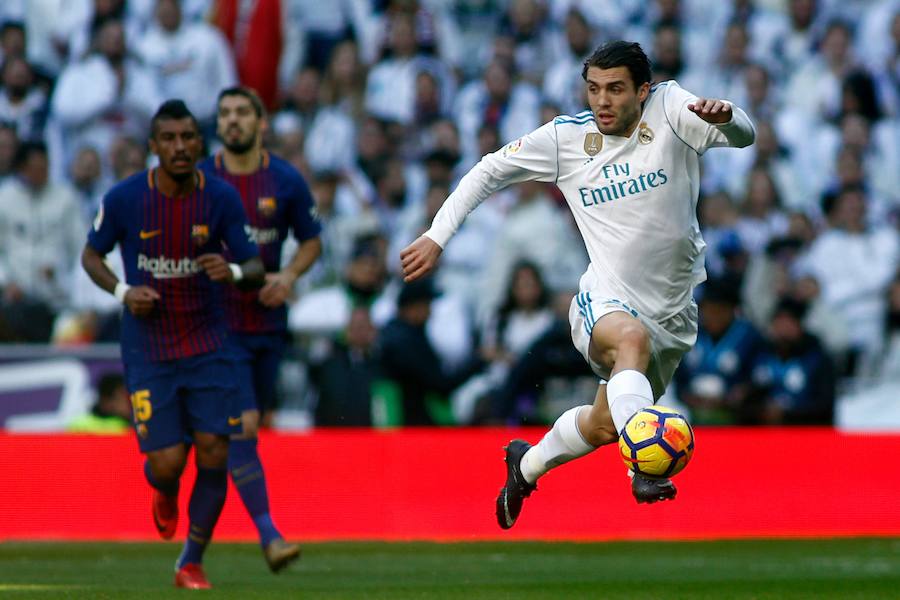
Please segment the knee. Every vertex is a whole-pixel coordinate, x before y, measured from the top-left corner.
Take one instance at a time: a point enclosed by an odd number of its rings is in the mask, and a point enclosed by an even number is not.
[[[636,354],[642,357],[649,357],[650,351],[650,340],[649,335],[645,327],[638,322],[627,324],[621,331],[618,349],[620,353],[625,352],[632,354]]]
[[[179,479],[183,471],[186,461],[182,458],[174,456],[165,456],[149,457],[148,455],[148,460],[153,477],[157,480],[162,482],[169,481],[175,481]]]
[[[208,468],[225,468],[227,462],[228,452],[228,438],[224,436],[209,434],[195,434],[195,440],[197,465]]]

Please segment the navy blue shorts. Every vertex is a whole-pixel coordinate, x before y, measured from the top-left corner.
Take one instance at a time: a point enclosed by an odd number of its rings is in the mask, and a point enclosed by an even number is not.
[[[225,435],[239,434],[242,430],[241,412],[232,408],[247,401],[239,398],[245,393],[238,383],[239,378],[235,374],[235,360],[227,351],[220,350],[178,360],[125,364],[125,377],[133,408],[133,420],[142,453],[157,450],[181,443],[195,431]]]
[[[280,365],[285,349],[285,337],[283,333],[269,334],[252,334],[230,333],[229,338],[229,349],[235,357],[239,366],[241,385],[245,391],[239,397],[244,403],[238,406],[240,412],[247,410],[258,410],[263,413],[274,409],[277,404],[277,387]]]

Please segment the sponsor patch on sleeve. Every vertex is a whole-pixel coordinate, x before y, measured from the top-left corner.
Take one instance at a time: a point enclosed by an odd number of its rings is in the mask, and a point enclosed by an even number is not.
[[[502,152],[502,156],[506,158],[520,151],[524,143],[523,138],[519,138],[503,147]]]

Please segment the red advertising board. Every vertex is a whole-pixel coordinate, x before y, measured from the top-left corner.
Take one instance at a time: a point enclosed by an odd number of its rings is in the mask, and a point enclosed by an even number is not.
[[[557,539],[561,540],[648,539],[698,539],[751,537],[900,535],[897,507],[900,494],[900,435],[843,434],[827,428],[791,429],[698,428],[694,461],[676,479],[680,492],[675,502],[639,507],[631,497],[624,468],[613,446],[549,473],[529,500],[515,529],[501,532],[494,520],[494,499],[505,475],[501,446],[513,436],[536,441],[544,430],[472,429],[318,430],[305,434],[264,434],[260,442],[276,522],[287,537],[296,541],[354,539],[409,540]],[[114,437],[0,434],[0,539],[109,540],[155,540],[149,509],[149,489],[143,479],[140,456],[132,436]],[[254,540],[254,531],[232,487],[215,538],[222,540]],[[183,481],[180,503],[186,508],[193,472],[188,470]],[[186,519],[181,520],[179,538],[186,529]]]

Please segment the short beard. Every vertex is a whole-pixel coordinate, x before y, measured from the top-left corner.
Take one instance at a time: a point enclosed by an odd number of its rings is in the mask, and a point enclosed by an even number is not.
[[[183,173],[175,173],[167,170],[167,173],[171,179],[180,184],[186,181],[190,178],[194,177],[194,169]]]
[[[255,145],[255,139],[251,139],[245,142],[241,142],[223,143],[226,149],[233,154],[242,155],[247,153],[252,150]]]

